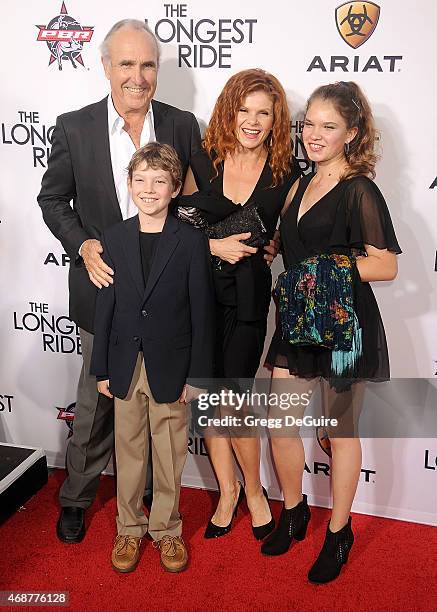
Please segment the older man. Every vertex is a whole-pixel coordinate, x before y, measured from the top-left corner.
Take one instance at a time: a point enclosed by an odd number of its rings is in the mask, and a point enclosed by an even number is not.
[[[95,497],[101,472],[106,467],[113,448],[113,401],[103,395],[97,395],[95,378],[88,375],[92,350],[94,309],[97,289],[117,281],[113,271],[102,261],[100,235],[104,229],[137,213],[127,190],[127,165],[136,149],[154,140],[175,146],[185,172],[191,156],[200,146],[200,133],[196,119],[192,114],[154,100],[159,62],[159,49],[156,39],[145,23],[135,20],[124,20],[115,24],[108,33],[101,47],[103,68],[111,86],[111,94],[99,102],[58,117],[49,161],[38,198],[46,224],[60,241],[71,260],[69,275],[70,316],[80,327],[83,362],[78,388],[73,434],[68,445],[66,459],[68,476],[61,488],[59,497],[62,508],[57,527],[58,538],[65,542],[81,542],[85,533],[84,510],[91,505]]]

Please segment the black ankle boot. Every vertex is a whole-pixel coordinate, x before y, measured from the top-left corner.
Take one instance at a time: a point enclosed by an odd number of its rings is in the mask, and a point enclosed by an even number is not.
[[[311,516],[310,509],[307,503],[307,496],[303,494],[303,500],[293,508],[287,510],[284,506],[281,512],[277,529],[267,538],[261,547],[261,552],[266,555],[281,555],[288,551],[293,539],[300,541],[305,538],[307,527]]]
[[[328,523],[325,539],[322,549],[317,559],[307,575],[311,582],[319,584],[330,582],[339,576],[343,564],[347,562],[350,550],[354,541],[354,537],[351,527],[351,517],[349,517],[348,523],[340,530],[334,533],[330,531]]]

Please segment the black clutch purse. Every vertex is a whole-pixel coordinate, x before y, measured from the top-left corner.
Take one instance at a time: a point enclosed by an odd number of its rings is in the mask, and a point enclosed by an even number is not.
[[[250,238],[242,241],[245,245],[256,247],[262,247],[268,244],[267,231],[263,221],[254,202],[250,202],[244,205],[235,205],[225,198],[209,194],[202,195],[197,193],[189,197],[190,205],[180,205],[175,208],[174,213],[177,218],[198,228],[204,230],[208,238],[219,239],[236,234],[251,232]],[[222,207],[220,212],[216,215],[211,212],[218,208],[218,204],[225,204],[226,212]],[[206,206],[209,199],[213,200]],[[202,205],[206,208],[200,209]]]
[[[249,203],[245,205],[236,205],[236,210],[225,218],[205,228],[209,238],[216,239],[224,238],[236,234],[251,232],[250,238],[240,241],[248,246],[257,247],[262,247],[268,244],[267,231],[265,226],[254,203]]]

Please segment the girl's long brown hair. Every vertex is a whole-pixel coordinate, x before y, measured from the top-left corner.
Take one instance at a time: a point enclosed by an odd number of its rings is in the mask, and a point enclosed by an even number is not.
[[[307,104],[307,110],[315,99],[327,100],[332,103],[336,110],[344,119],[348,129],[356,127],[358,131],[356,135],[346,148],[345,155],[349,168],[340,178],[344,179],[359,175],[375,177],[375,167],[378,157],[375,152],[375,143],[377,136],[372,112],[369,102],[360,87],[354,82],[340,82],[322,86],[316,89],[311,95]]]

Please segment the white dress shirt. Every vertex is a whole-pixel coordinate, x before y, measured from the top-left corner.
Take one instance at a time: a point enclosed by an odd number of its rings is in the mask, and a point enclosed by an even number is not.
[[[135,215],[138,211],[129,194],[127,186],[127,168],[130,160],[136,150],[136,148],[128,133],[123,129],[125,124],[124,120],[117,112],[114,106],[111,95],[108,95],[108,127],[111,159],[115,188],[121,211],[124,220]],[[155,141],[156,137],[155,135],[152,105],[151,104],[145,118],[140,139],[140,146]]]
[[[138,211],[129,194],[127,183],[127,168],[130,160],[136,150],[135,146],[128,133],[123,129],[125,121],[117,112],[114,106],[111,95],[108,95],[108,128],[111,159],[115,188],[123,220],[134,216]],[[156,140],[152,104],[146,114],[140,139],[140,147]],[[81,254],[83,242],[79,249],[79,256]]]

